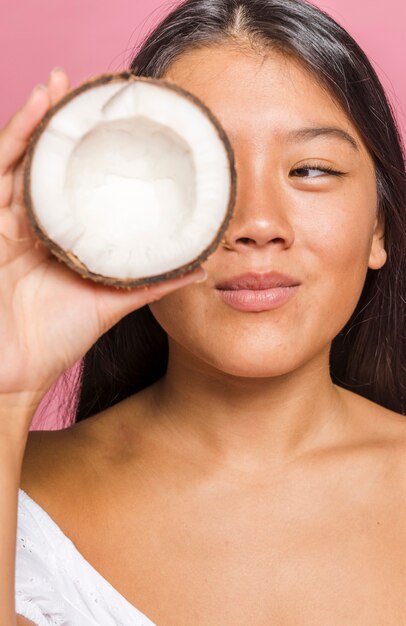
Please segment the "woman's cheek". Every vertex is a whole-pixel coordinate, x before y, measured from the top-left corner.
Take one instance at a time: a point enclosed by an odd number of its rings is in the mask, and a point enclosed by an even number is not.
[[[315,247],[315,241],[314,236],[309,244],[313,251],[321,272],[327,282],[330,295],[326,304],[330,309],[330,315],[337,318],[343,326],[351,316],[357,304],[363,288],[368,268],[368,262],[372,240],[370,220],[365,218],[369,211],[354,211],[358,204],[354,200],[349,208],[347,204],[344,208],[337,207],[335,211],[335,219],[319,223],[317,251]]]

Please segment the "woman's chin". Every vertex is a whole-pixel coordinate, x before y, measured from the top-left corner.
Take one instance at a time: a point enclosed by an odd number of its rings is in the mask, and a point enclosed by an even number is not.
[[[227,359],[223,358],[210,363],[219,371],[232,376],[243,378],[271,378],[285,375],[291,372],[300,366],[298,355],[294,358],[288,355],[275,353],[274,356],[270,351],[266,356],[253,353],[249,355],[239,355],[232,359],[228,354]]]

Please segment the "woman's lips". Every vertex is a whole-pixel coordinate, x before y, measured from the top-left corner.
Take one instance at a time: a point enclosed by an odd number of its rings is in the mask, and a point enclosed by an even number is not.
[[[225,303],[238,310],[243,311],[253,311],[255,312],[273,310],[281,306],[290,300],[295,294],[299,288],[299,284],[285,287],[276,287],[265,289],[237,289],[229,290],[217,289],[217,291]]]
[[[275,309],[281,306],[287,302],[294,296],[300,285],[300,280],[294,277],[274,271],[262,272],[256,272],[252,271],[221,281],[216,285],[216,289],[223,301],[234,308],[243,311],[265,311]]]

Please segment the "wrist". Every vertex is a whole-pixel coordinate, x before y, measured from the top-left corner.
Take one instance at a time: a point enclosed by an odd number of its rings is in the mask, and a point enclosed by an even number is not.
[[[25,392],[0,393],[0,438],[9,438],[14,441],[18,442],[20,441],[25,444],[33,417],[43,397],[40,393],[31,391],[23,391]]]

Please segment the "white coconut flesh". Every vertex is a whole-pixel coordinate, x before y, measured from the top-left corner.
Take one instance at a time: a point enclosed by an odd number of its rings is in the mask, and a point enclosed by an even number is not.
[[[55,112],[37,141],[30,166],[30,197],[36,221],[47,237],[65,251],[73,254],[89,271],[101,276],[127,280],[159,275],[190,263],[212,243],[227,214],[232,188],[230,181],[230,159],[224,143],[212,121],[198,105],[175,90],[145,81],[120,81],[97,85],[80,93]]]

